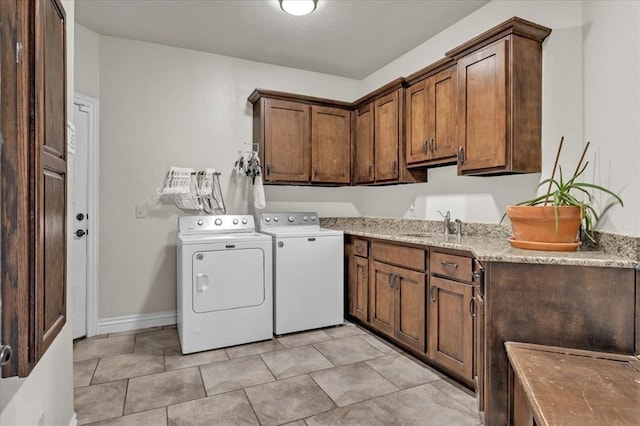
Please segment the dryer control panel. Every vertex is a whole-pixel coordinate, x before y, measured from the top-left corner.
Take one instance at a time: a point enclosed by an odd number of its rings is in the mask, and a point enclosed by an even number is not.
[[[253,216],[249,215],[203,215],[199,216],[182,216],[178,218],[178,231],[183,234],[217,233],[242,232],[251,232],[255,231],[255,224]]]

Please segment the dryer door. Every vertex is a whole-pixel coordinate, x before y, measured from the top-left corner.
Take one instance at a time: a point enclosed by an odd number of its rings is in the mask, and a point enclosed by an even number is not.
[[[192,257],[193,273],[192,281],[193,285],[193,310],[197,313],[203,313],[224,310],[243,308],[261,305],[265,300],[264,253],[262,249],[256,248],[248,249],[234,249],[203,251],[195,252]]]

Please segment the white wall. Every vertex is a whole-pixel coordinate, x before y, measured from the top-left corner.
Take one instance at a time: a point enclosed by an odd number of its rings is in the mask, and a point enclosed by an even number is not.
[[[69,425],[74,418],[73,403],[72,308],[73,307],[72,262],[73,256],[69,255],[67,265],[67,322],[59,334],[27,378],[21,379],[16,378],[0,379],[0,425],[12,426],[17,425]],[[67,105],[68,121],[73,122],[74,65],[74,0],[61,0],[66,13],[67,45]],[[73,182],[73,155],[68,156],[68,182]],[[71,184],[67,190],[68,206],[73,206],[73,192]],[[68,230],[72,222],[72,215],[68,215]],[[72,247],[71,234],[69,232],[68,247]]]
[[[240,150],[252,147],[243,144],[252,141],[252,107],[246,99],[256,87],[300,93],[350,101],[358,95],[358,81],[193,51],[117,38],[99,36],[100,108],[100,200],[99,319],[175,310],[175,258],[176,222],[180,211],[158,199],[156,189],[161,188],[169,166],[183,166],[198,169],[213,167],[222,172],[222,185],[228,213],[250,213],[249,180],[232,175],[232,168]],[[327,212],[357,214],[349,199],[352,188],[337,189],[334,193],[320,187],[318,197],[298,196],[300,189],[283,188],[274,195],[267,195],[268,200],[302,201],[310,208],[322,210],[325,201],[337,200]],[[147,219],[135,219],[135,205],[144,205],[149,210]]]
[[[99,35],[83,26],[76,23],[74,27],[76,36],[75,39],[75,47],[76,57],[74,65],[75,73],[75,80],[74,84],[76,92],[99,99]]]
[[[584,135],[592,144],[589,159],[594,166],[589,177],[592,182],[608,187],[620,194],[626,204],[624,208],[616,208],[602,218],[601,228],[621,233],[640,236],[640,136],[640,1],[617,1],[613,2],[585,2],[583,35],[584,39]],[[610,196],[598,197],[599,206],[608,204]]]

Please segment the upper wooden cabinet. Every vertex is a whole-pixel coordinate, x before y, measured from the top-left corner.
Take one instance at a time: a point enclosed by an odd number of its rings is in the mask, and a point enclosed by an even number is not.
[[[406,145],[406,160],[409,167],[438,165],[455,163],[458,145],[456,129],[457,121],[457,74],[454,60],[444,59],[412,76],[407,78],[409,85],[405,92],[405,123]]]
[[[517,18],[513,18],[449,52],[445,55],[457,60],[458,86],[458,174],[494,174],[539,172],[541,168],[542,55],[542,41],[552,32],[548,28]]]
[[[354,114],[355,130],[353,168],[354,172],[353,179],[354,184],[374,183],[378,184],[420,182],[426,182],[426,172],[422,170],[409,170],[406,166],[405,156],[403,116],[404,108],[404,79],[400,78],[392,82],[356,101]]]
[[[255,90],[249,98],[254,106],[254,142],[259,144],[264,173],[263,176],[265,183],[292,183],[299,184],[308,183],[349,184],[351,180],[351,119],[350,104],[273,91]]]

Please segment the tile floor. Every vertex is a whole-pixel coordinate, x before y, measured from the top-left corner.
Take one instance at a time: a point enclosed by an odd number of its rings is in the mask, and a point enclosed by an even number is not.
[[[176,327],[161,327],[99,336],[74,343],[74,366],[75,408],[79,424],[110,425],[274,425],[481,425],[472,393],[358,326],[347,324],[339,327],[287,335],[267,341],[187,355],[181,355]]]

